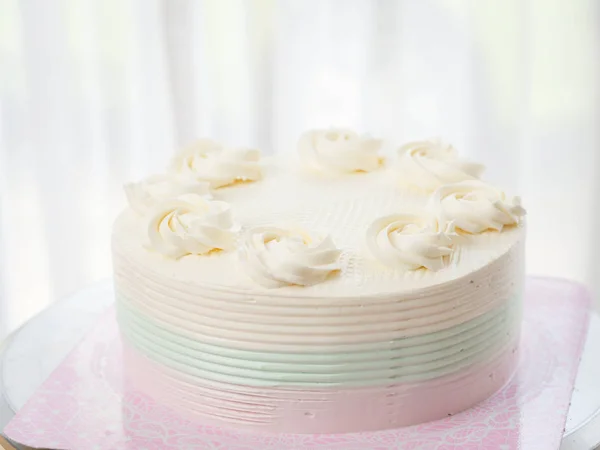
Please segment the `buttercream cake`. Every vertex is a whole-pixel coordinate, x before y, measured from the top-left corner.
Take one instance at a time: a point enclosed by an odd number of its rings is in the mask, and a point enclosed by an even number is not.
[[[123,339],[127,374],[136,387],[189,418],[209,424],[269,432],[316,433],[355,432],[399,427],[442,418],[462,411],[489,397],[509,380],[517,364],[524,272],[524,211],[518,199],[481,180],[483,166],[460,159],[453,147],[438,141],[413,142],[388,155],[382,151],[382,142],[345,129],[308,131],[300,138],[295,155],[263,158],[257,150],[229,148],[205,139],[176,156],[166,172],[125,186],[129,206],[114,222],[113,251],[118,320]]]

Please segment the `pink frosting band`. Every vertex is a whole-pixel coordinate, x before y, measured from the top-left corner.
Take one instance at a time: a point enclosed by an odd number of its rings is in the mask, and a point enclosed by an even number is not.
[[[434,420],[463,411],[486,399],[508,382],[515,370],[518,360],[518,341],[513,341],[486,362],[473,365],[462,371],[427,381],[365,388],[321,389],[316,390],[250,387],[210,381],[183,374],[154,362],[127,346],[123,349],[126,374],[135,388],[148,394],[190,419],[210,425],[246,428],[255,431],[297,433],[337,433],[380,430],[401,427]]]

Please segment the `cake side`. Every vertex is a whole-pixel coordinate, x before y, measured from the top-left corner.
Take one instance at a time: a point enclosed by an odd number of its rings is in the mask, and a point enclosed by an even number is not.
[[[304,304],[302,300],[275,294],[258,296],[194,290],[188,283],[179,281],[173,273],[152,271],[152,258],[146,258],[146,265],[123,254],[118,237],[114,239],[115,277],[119,324],[128,347],[127,365],[136,382],[161,400],[196,420],[273,432],[340,432],[381,429],[432,420],[461,411],[486,398],[508,380],[515,366],[522,302],[524,228],[518,230],[521,236],[504,254],[484,267],[451,282],[401,294],[363,297],[309,299],[320,303]]]
[[[124,352],[124,367],[137,387],[180,413],[183,417],[209,425],[240,428],[255,432],[280,433],[337,433],[374,431],[412,425],[438,419],[464,411],[490,397],[508,382],[515,370],[519,357],[517,340],[490,356],[486,363],[474,364],[461,371],[431,380],[398,384],[390,380],[389,384],[368,387],[319,389],[246,386],[238,384],[220,383],[188,375],[180,370],[181,366],[173,367],[147,357],[135,347],[127,345]]]

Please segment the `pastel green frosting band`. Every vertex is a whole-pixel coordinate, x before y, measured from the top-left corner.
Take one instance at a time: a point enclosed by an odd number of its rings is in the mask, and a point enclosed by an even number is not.
[[[284,353],[251,351],[212,345],[178,334],[176,329],[157,322],[134,307],[123,296],[119,296],[117,303],[117,312],[121,330],[128,343],[149,358],[183,373],[203,379],[249,386],[276,387],[367,387],[427,380],[457,372],[473,364],[490,360],[502,350],[514,342],[519,328],[521,309],[520,299],[515,299],[472,320],[454,327],[432,333],[381,343],[378,349],[371,351],[351,351],[340,353]]]

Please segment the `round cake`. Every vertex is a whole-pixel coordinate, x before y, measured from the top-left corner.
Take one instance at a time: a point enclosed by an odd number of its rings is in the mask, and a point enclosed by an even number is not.
[[[482,166],[460,159],[453,147],[437,141],[413,142],[386,156],[380,141],[345,130],[310,130],[302,136],[294,156],[262,158],[257,150],[229,148],[204,139],[176,156],[167,172],[125,186],[130,206],[116,220],[113,232],[113,253],[118,320],[123,339],[126,372],[135,387],[188,417],[203,423],[269,432],[314,433],[353,432],[401,427],[453,415],[488,398],[509,380],[517,364],[524,272],[524,212],[517,197],[511,197],[480,179]]]

